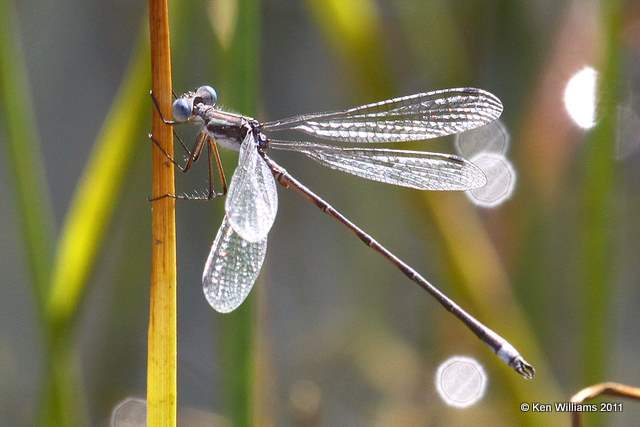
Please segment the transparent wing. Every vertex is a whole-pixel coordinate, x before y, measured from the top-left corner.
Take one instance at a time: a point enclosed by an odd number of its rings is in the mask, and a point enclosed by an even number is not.
[[[276,184],[272,174],[270,170],[257,151],[257,146],[252,134],[249,133],[241,145],[238,165],[231,181],[225,205],[226,214],[229,222],[235,231],[244,239],[250,242],[257,242],[266,237],[273,224],[277,211],[278,202]]]
[[[206,262],[202,278],[204,294],[208,302],[218,312],[227,313],[236,309],[248,296],[259,273],[265,257],[267,245],[267,238],[254,242],[249,242],[241,238],[233,229],[225,216],[213,243],[210,253]]]
[[[470,162],[458,156],[445,154],[403,150],[356,148],[347,148],[304,142],[270,141],[270,148],[300,152],[327,167],[368,179],[381,182],[423,190],[462,191],[481,187],[486,184],[486,178],[482,170]]]
[[[341,111],[303,115],[263,124],[263,130],[269,131],[297,130],[320,138],[343,142],[365,143],[414,141],[427,139],[459,133],[482,126],[497,119],[502,111],[502,102],[492,94],[483,90],[474,88],[456,88],[434,91],[386,100]]]

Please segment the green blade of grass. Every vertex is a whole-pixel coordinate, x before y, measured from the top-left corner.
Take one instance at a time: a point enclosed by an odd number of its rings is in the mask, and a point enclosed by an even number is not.
[[[38,136],[36,132],[36,120],[30,103],[31,97],[23,55],[18,44],[17,20],[11,2],[7,0],[0,0],[0,100],[2,111],[0,117],[7,133],[5,142],[7,166],[12,175],[18,216],[29,271],[40,313],[42,313],[48,285],[53,244],[52,229],[53,215],[46,184],[44,164],[41,156]]]
[[[56,250],[49,291],[45,304],[45,314],[47,322],[47,369],[39,423],[43,425],[60,427],[82,425],[84,409],[78,402],[82,402],[82,395],[73,361],[72,322],[88,286],[89,277],[95,266],[121,191],[133,152],[143,141],[138,142],[140,125],[147,110],[148,101],[146,89],[149,84],[146,44],[140,43],[125,76],[123,83],[107,117],[77,189],[71,206],[66,217]]]
[[[239,110],[248,115],[255,114],[257,104],[256,99],[258,95],[258,79],[260,36],[260,0],[237,0],[237,12],[233,34],[228,45],[224,48],[222,65],[224,101],[232,107]],[[234,19],[232,15],[227,19]]]
[[[252,293],[240,308],[222,319],[224,371],[225,396],[232,426],[242,427],[254,425],[255,417],[254,409],[255,329],[254,325],[257,301],[256,293],[261,286],[257,282]],[[223,51],[218,53],[221,58],[223,76],[221,92],[225,104],[245,115],[254,115],[256,110],[258,91],[258,83],[260,32],[260,0],[238,0],[235,7],[236,15],[230,14],[225,17],[235,23],[229,40]]]
[[[584,341],[583,356],[583,380],[585,384],[595,383],[605,379],[609,337],[608,306],[610,302],[613,280],[611,230],[612,232],[612,195],[614,191],[616,111],[620,56],[621,8],[620,1],[600,2],[604,47],[601,68],[599,114],[600,120],[592,132],[585,147],[585,167],[583,208],[584,216],[582,235],[583,240],[582,281],[584,296],[583,321]]]
[[[324,36],[338,56],[344,59],[344,65],[351,71],[348,75],[354,82],[354,87],[366,92],[368,97],[374,98],[388,96],[392,86],[390,75],[384,64],[380,63],[381,51],[384,47],[384,39],[379,32],[380,14],[375,3],[368,0],[307,0],[308,10],[321,28]],[[361,86],[362,81],[366,81],[366,87]]]
[[[44,373],[44,385],[41,392],[42,396],[41,406],[38,415],[38,425],[45,427],[74,427],[86,424],[85,414],[86,410],[80,402],[84,403],[81,389],[79,388],[78,371],[74,365],[74,356],[73,345],[70,334],[64,333],[55,337],[49,336],[47,343],[46,369]]]
[[[58,243],[52,275],[52,285],[48,300],[47,312],[50,320],[57,325],[65,325],[76,311],[85,292],[89,277],[97,262],[100,248],[107,234],[109,224],[117,205],[117,201],[122,189],[134,150],[146,141],[139,141],[139,130],[150,105],[147,90],[149,86],[148,55],[147,43],[139,43],[123,82],[99,135],[87,165],[78,185],[70,208],[66,216]]]

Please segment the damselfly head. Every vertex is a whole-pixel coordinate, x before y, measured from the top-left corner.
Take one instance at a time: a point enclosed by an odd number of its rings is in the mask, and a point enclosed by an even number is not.
[[[217,93],[213,87],[209,86],[202,86],[197,89],[194,100],[194,104],[200,102],[206,105],[215,105],[217,102]]]
[[[192,115],[193,103],[194,97],[181,97],[176,99],[173,103],[172,110],[173,117],[176,122],[184,122],[189,120]]]
[[[173,117],[176,122],[185,122],[195,118],[194,106],[201,104],[208,106],[214,106],[217,101],[217,92],[210,86],[201,86],[194,92],[190,91],[177,98],[173,103],[172,111]]]

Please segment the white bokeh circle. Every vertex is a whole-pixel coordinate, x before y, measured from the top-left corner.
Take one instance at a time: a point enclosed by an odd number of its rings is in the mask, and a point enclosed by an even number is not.
[[[110,427],[146,427],[146,400],[140,398],[130,397],[123,400],[116,405],[112,412],[111,417]]]
[[[466,194],[471,201],[478,206],[488,208],[500,205],[510,198],[514,191],[517,179],[515,170],[512,164],[505,156],[495,153],[481,152],[469,160],[480,168],[484,173],[487,178],[487,183],[482,187],[467,191]]]
[[[457,134],[455,138],[454,143],[457,152],[461,157],[469,158],[484,152],[488,152],[506,155],[510,144],[510,136],[508,131],[500,119],[478,128]]]
[[[597,86],[598,73],[593,67],[585,66],[571,77],[566,84],[563,98],[566,111],[575,124],[584,129],[589,129],[595,126],[596,122]]]
[[[459,408],[466,408],[476,403],[483,397],[487,383],[487,377],[483,368],[475,359],[463,356],[454,356],[441,363],[436,373],[435,382],[436,388],[438,393],[445,403],[451,406]]]

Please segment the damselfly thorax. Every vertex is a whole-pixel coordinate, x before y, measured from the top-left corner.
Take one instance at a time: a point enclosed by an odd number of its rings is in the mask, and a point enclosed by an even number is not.
[[[202,130],[224,148],[239,151],[242,142],[245,138],[248,132],[256,132],[259,125],[258,120],[238,114],[224,111],[213,105],[204,102],[205,100],[201,97],[196,95],[197,91],[191,96],[184,96],[175,101],[173,107],[174,117],[181,117],[188,116],[187,121],[198,122],[202,123]],[[198,89],[202,92],[204,89]]]

